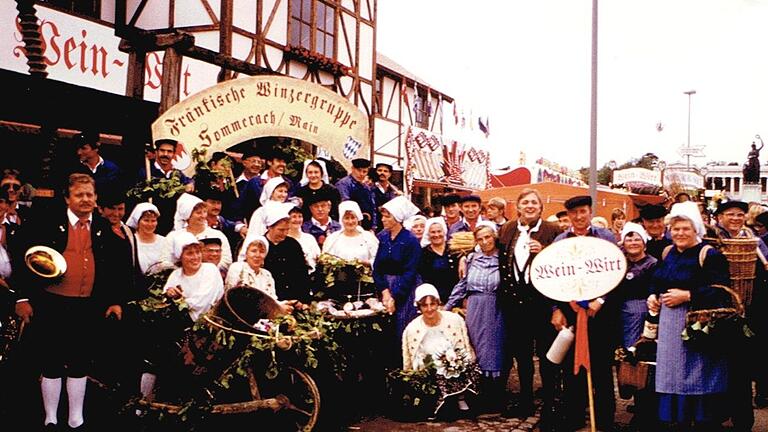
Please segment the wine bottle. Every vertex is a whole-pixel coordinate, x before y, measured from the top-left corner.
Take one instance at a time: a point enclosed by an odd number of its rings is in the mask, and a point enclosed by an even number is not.
[[[659,316],[658,312],[655,313],[650,311],[646,313],[642,337],[648,339],[653,340],[657,339],[658,332]]]

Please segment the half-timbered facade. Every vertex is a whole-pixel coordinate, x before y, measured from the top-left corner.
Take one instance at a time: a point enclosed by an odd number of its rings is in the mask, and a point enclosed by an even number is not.
[[[348,101],[368,118],[367,142],[362,155],[404,168],[406,190],[419,194],[419,187],[451,187],[470,189],[486,186],[488,154],[466,144],[446,139],[445,121],[453,121],[453,99],[402,68],[395,61],[376,53],[376,0],[46,0],[0,0],[0,10],[5,20],[4,44],[0,44],[0,69],[25,74],[47,76],[47,80],[73,84],[119,100],[140,101],[143,115],[136,115],[136,107],[128,107],[119,113],[97,106],[92,107],[93,114],[79,119],[72,113],[64,123],[61,116],[43,112],[62,112],[62,107],[30,105],[24,118],[0,111],[0,124],[14,133],[52,131],[54,138],[65,140],[77,130],[94,129],[101,133],[102,141],[117,144],[114,153],[140,153],[138,148],[151,139],[146,113],[162,114],[175,104],[219,83],[251,76],[283,75],[319,85]],[[121,105],[109,99],[94,99],[93,105],[107,104],[113,109]],[[131,160],[129,156],[114,156],[119,160]],[[470,180],[462,173],[472,171]]]

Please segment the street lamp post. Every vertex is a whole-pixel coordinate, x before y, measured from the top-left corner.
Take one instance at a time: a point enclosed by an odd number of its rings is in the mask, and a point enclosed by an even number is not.
[[[687,161],[687,168],[690,169],[690,141],[691,119],[691,96],[696,94],[696,90],[691,90],[683,92],[688,96],[688,113],[687,136],[687,155],[686,153]]]

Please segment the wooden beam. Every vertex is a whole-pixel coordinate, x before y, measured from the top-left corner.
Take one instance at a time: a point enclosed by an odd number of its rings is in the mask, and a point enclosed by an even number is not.
[[[159,114],[161,114],[174,105],[180,100],[180,86],[182,59],[182,56],[174,47],[169,47],[164,51],[163,66],[163,72],[161,80],[161,97],[159,109]]]
[[[233,37],[232,32],[233,10],[233,0],[222,0],[220,7],[219,36],[219,52],[224,55],[231,57],[232,51],[232,45]],[[221,82],[232,79],[232,70],[222,67],[220,73],[218,74],[217,81]]]
[[[129,57],[126,84],[126,96],[142,99],[144,98],[145,77],[146,53],[142,51],[136,51],[134,50],[129,52]]]
[[[277,74],[277,73],[261,67],[255,64],[250,63],[204,48],[196,46],[192,46],[182,50],[181,53],[189,57],[209,63],[248,75],[256,75]]]

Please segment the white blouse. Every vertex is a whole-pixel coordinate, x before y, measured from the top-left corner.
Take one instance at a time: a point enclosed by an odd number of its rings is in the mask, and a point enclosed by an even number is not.
[[[320,255],[321,251],[314,236],[308,233],[300,232],[300,236],[297,240],[301,246],[304,254],[305,260],[309,268],[309,273],[315,272],[317,257]]]
[[[184,275],[182,268],[178,268],[172,272],[167,281],[164,288],[164,293],[171,287],[181,286],[182,291],[182,295],[189,308],[190,317],[195,321],[206,312],[222,297],[224,292],[222,279],[219,271],[216,266],[210,263],[202,263],[201,267],[194,275],[188,276]]]
[[[264,292],[276,300],[277,299],[274,280],[270,272],[262,268],[257,274],[246,262],[238,261],[231,265],[227,274],[224,288],[228,289],[242,285],[258,289]]]
[[[346,260],[350,260],[357,259],[372,264],[376,256],[379,242],[373,233],[367,231],[357,232],[357,235],[351,236],[346,235],[343,230],[329,234],[323,245],[323,252],[334,255]]]
[[[149,243],[142,242],[136,234],[137,251],[140,270],[144,274],[155,264],[162,262],[172,263],[171,256],[167,255],[166,238],[161,235],[155,235],[155,238],[153,242]]]

